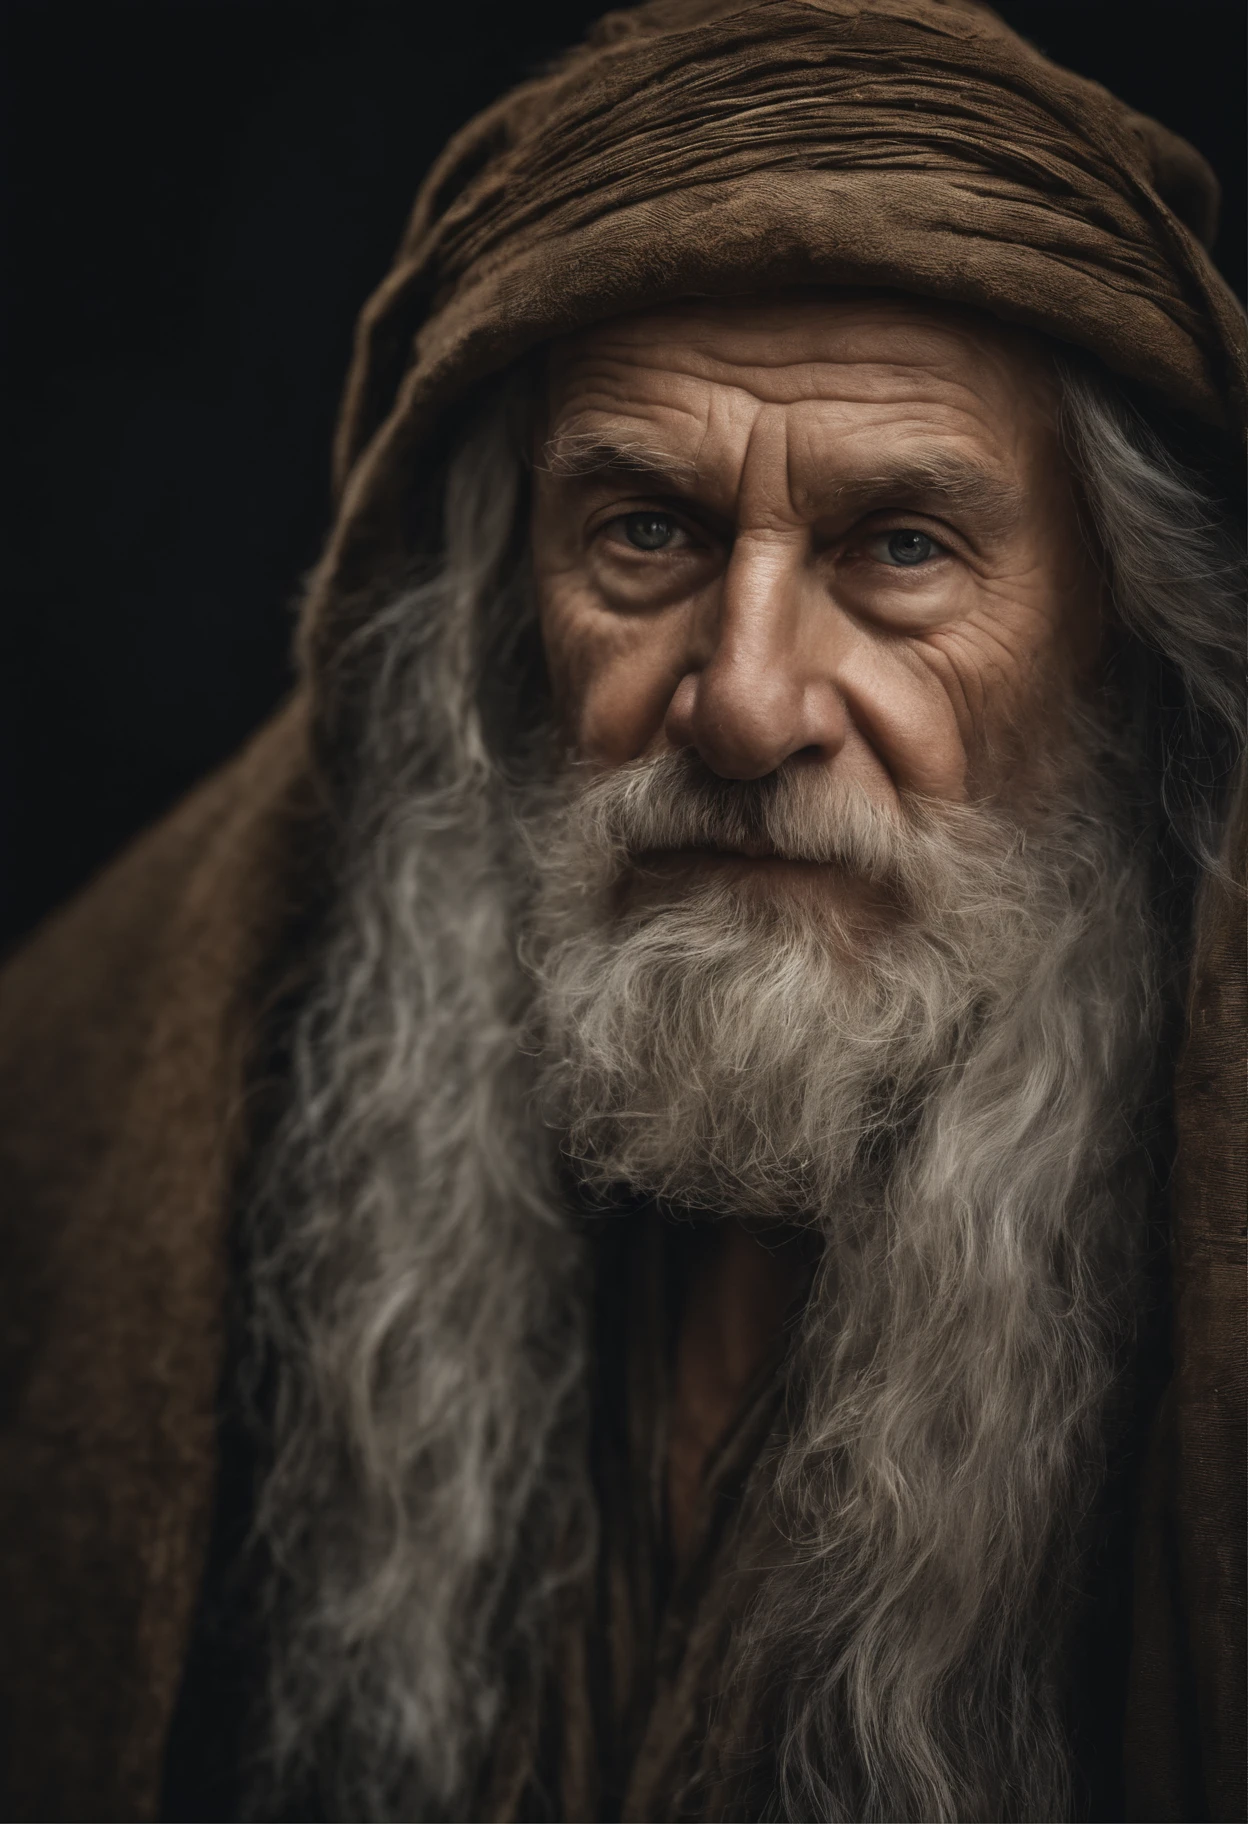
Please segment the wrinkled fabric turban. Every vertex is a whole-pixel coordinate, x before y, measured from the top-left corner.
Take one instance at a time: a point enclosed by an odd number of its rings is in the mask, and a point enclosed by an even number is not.
[[[410,503],[458,410],[477,386],[547,339],[631,310],[688,296],[740,294],[792,284],[878,286],[974,306],[1074,345],[1178,408],[1224,430],[1243,426],[1248,392],[1243,311],[1206,253],[1216,225],[1218,184],[1195,149],[1091,82],[1057,67],[972,0],[654,0],[634,11],[612,13],[553,70],[513,91],[454,137],[424,183],[393,269],[363,313],[335,451],[340,514],[311,601],[311,659],[352,596],[412,558]]]

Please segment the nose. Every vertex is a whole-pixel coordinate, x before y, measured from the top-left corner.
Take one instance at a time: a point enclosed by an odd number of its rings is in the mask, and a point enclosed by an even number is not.
[[[739,537],[722,580],[715,623],[706,627],[670,700],[663,728],[673,746],[694,749],[714,772],[729,779],[763,778],[800,751],[828,759],[843,745],[846,731],[845,708],[830,668],[833,606],[821,593],[817,604],[808,599],[817,586],[808,573],[803,543],[790,536]]]

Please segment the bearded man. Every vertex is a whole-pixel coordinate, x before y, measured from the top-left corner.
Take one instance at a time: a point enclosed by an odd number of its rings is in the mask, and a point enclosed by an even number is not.
[[[341,509],[306,601],[298,692],[256,742],[48,927],[6,972],[0,1016],[8,1305],[3,1547],[7,1782],[12,1811],[35,1816],[948,1819],[1238,1817],[1243,1806],[1241,1109],[1241,561],[1230,508],[1246,399],[1243,319],[1206,257],[1216,191],[1195,153],[958,0],[660,0],[605,20],[585,46],[464,130],[426,182],[393,273],[365,313],[337,449]]]

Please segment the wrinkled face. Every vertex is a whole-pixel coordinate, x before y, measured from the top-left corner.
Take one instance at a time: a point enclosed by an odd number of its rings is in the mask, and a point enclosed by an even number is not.
[[[618,320],[556,345],[550,358],[547,407],[536,450],[532,544],[541,621],[558,714],[574,753],[607,768],[673,749],[693,749],[714,773],[731,780],[760,779],[784,765],[816,768],[887,807],[907,792],[950,801],[985,795],[1011,800],[1041,786],[1038,757],[1049,752],[1057,705],[1095,658],[1100,638],[1099,587],[1083,542],[1054,422],[1055,388],[1040,345],[978,314],[892,298],[848,295],[687,304]]]

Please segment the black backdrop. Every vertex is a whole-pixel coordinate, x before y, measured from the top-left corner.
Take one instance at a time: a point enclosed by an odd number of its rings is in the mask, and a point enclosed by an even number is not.
[[[242,739],[285,688],[292,597],[326,527],[328,445],[355,312],[386,266],[420,175],[454,126],[573,37],[603,7],[594,0],[5,0],[3,7],[3,327],[9,456],[0,715],[0,943],[11,942]],[[1226,191],[1219,261],[1244,295],[1243,0],[1006,0],[999,10],[1059,60],[1100,80],[1195,141],[1217,169]]]

